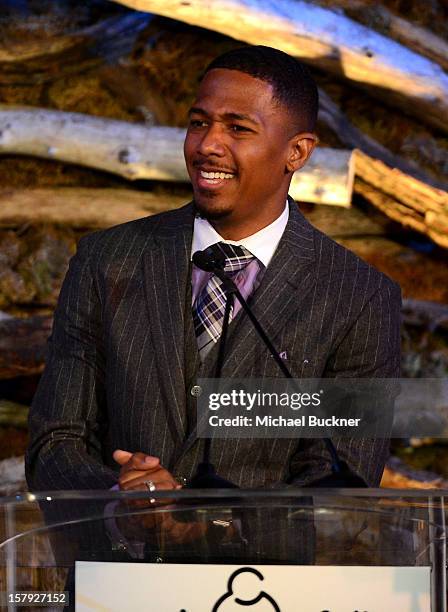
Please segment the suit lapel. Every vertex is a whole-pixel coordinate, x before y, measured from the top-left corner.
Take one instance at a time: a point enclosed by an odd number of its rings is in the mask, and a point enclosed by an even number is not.
[[[194,217],[193,208],[190,204],[166,217],[154,232],[154,240],[145,252],[143,258],[143,274],[152,340],[155,351],[155,355],[164,402],[163,407],[166,411],[170,428],[180,443],[185,439],[187,429],[185,375],[184,337],[185,331],[185,301],[187,293],[187,282],[190,282],[189,269]]]

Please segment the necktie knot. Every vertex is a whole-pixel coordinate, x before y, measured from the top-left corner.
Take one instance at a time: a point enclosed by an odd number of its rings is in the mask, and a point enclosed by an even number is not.
[[[243,246],[230,244],[222,242],[214,243],[210,248],[214,251],[225,256],[225,262],[224,271],[228,273],[237,272],[245,268],[255,257]]]

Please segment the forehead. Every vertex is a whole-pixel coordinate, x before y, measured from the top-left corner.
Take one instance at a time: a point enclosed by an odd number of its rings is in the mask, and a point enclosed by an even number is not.
[[[208,113],[217,115],[229,113],[236,113],[253,115],[261,122],[268,117],[279,113],[278,105],[273,98],[273,86],[266,82],[236,70],[222,69],[214,69],[206,74],[199,87],[193,106],[202,108]]]

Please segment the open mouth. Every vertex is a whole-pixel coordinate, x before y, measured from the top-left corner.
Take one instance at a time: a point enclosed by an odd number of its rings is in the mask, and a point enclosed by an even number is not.
[[[212,189],[221,187],[232,183],[236,175],[232,173],[224,172],[212,171],[198,170],[197,175],[197,183],[199,188],[208,189]]]

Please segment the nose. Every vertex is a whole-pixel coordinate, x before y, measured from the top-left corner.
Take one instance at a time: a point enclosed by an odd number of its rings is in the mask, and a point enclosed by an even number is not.
[[[224,137],[222,126],[216,123],[212,123],[203,133],[197,145],[197,151],[200,155],[207,156],[213,155],[222,156],[225,154]]]

